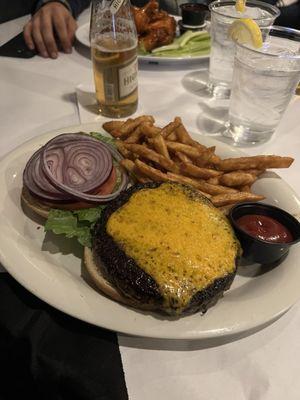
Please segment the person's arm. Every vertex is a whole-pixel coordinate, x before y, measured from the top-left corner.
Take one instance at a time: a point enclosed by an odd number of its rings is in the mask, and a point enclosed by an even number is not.
[[[68,2],[72,11],[73,17],[76,18],[77,18],[80,13],[86,8],[90,5],[91,0],[68,0]]]
[[[36,11],[33,15],[30,21],[24,26],[24,38],[27,45],[30,49],[36,49],[41,56],[46,57],[56,58],[58,54],[59,45],[65,53],[70,53],[72,50],[72,45],[76,28],[77,27],[75,19],[82,10],[89,4],[89,0],[60,0],[56,1],[42,0],[37,3]]]

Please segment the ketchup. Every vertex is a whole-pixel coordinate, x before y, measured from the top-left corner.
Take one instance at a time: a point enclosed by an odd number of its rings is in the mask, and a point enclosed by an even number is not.
[[[294,240],[292,235],[290,231],[283,225],[279,222],[273,218],[268,216],[262,215],[253,214],[249,214],[241,217],[236,220],[236,224],[243,230],[252,236],[268,242],[279,243],[288,243]]]

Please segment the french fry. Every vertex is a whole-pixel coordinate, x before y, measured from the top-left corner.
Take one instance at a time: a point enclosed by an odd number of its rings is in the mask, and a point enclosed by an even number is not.
[[[135,144],[130,144],[124,143],[124,147],[128,150],[140,156],[156,163],[165,169],[172,172],[178,172],[179,170],[178,166],[172,160],[165,157],[159,154],[143,145]]]
[[[215,169],[202,168],[187,162],[182,162],[180,169],[183,174],[186,175],[197,178],[207,179],[215,177],[222,175],[222,172],[214,170]]]
[[[200,167],[204,167],[211,164],[217,164],[220,162],[220,158],[216,155],[214,154],[215,150],[215,146],[207,148],[203,151],[203,153],[202,151],[197,159],[195,159],[195,161],[196,165]]]
[[[185,154],[181,152],[176,152],[175,155],[181,162],[190,163],[192,163],[192,160]]]
[[[178,167],[178,171],[180,171],[180,167],[182,162],[175,154],[172,159],[173,159],[174,163],[175,162]]]
[[[156,182],[164,181],[168,181],[169,180],[168,175],[159,170],[150,166],[143,162],[138,159],[136,159],[135,162],[135,164],[140,173],[147,176],[148,177],[152,180]]]
[[[218,208],[224,215],[228,215],[233,206],[233,204],[229,204],[231,205],[227,205],[219,207]]]
[[[219,177],[212,177],[214,178],[210,178],[207,180],[207,184],[208,183],[215,185],[219,185],[220,181],[219,183]]]
[[[230,188],[224,187],[220,185],[212,185],[202,180],[198,180],[184,176],[178,174],[170,173],[168,171],[167,175],[171,178],[174,178],[171,180],[176,180],[179,182],[183,182],[183,181],[187,183],[201,191],[210,195],[214,195],[226,193],[235,193],[238,191],[237,190]]]
[[[124,121],[110,121],[103,124],[103,128],[117,138],[116,145],[119,151],[125,158],[120,163],[126,170],[135,176],[139,182],[160,181],[172,181],[190,185],[211,199],[214,205],[219,207],[221,211],[227,214],[233,205],[240,202],[263,200],[263,196],[251,193],[251,185],[267,168],[287,168],[293,163],[293,158],[270,155],[264,155],[249,157],[230,158],[222,160],[215,152],[215,146],[207,147],[199,143],[192,138],[179,117],[175,117],[173,121],[162,128],[153,125],[155,119],[151,116],[144,115],[137,118]]]
[[[202,151],[206,150],[206,146],[203,145],[192,139],[192,137],[191,137],[186,129],[183,124],[180,124],[176,129],[175,131],[178,141],[183,144],[187,144],[193,146]],[[169,137],[168,135],[168,139],[169,141]]]
[[[128,119],[120,128],[113,131],[110,133],[115,137],[121,138],[123,139],[129,136],[130,133],[139,125],[144,122],[149,122],[154,123],[154,118],[151,116],[145,115],[140,116],[134,119]]]
[[[249,185],[242,185],[244,186],[240,186],[238,189],[242,192],[251,192],[251,186]]]
[[[124,159],[120,161],[120,165],[124,168],[130,173],[134,175],[134,176],[139,182],[144,183],[152,181],[148,178],[142,175],[138,169],[133,161],[129,159]]]
[[[173,121],[168,124],[163,128],[162,129],[161,133],[164,138],[167,138],[181,123],[181,118],[175,116],[174,121]]]
[[[187,155],[189,157],[193,159],[196,159],[201,153],[202,152],[192,146],[184,144],[178,142],[174,142],[167,140],[165,141],[168,149],[169,150],[174,153],[179,152],[180,152]]]
[[[161,132],[162,129],[150,124],[149,122],[144,122],[146,123],[141,123],[140,127],[142,132],[144,136],[149,137],[154,137]]]
[[[254,202],[259,201],[264,199],[264,196],[259,195],[251,193],[243,192],[235,192],[237,193],[232,193],[222,194],[216,195],[211,198],[212,203],[217,207],[226,206],[232,204],[243,202],[252,201]]]
[[[167,175],[169,179],[169,180],[184,184],[186,184],[194,187],[195,188],[205,196],[209,198],[211,198],[211,196],[210,194],[203,191],[200,188],[199,182],[191,178],[186,177],[181,175],[170,173],[168,171]]]
[[[218,169],[224,171],[242,170],[257,169],[280,168],[287,168],[293,163],[294,159],[290,157],[284,157],[273,155],[262,155],[260,156],[247,157],[231,158],[225,159],[220,161],[218,165]]]
[[[134,122],[134,120],[130,118],[124,122],[120,127],[117,127],[110,132],[111,135],[116,138],[122,138],[127,136],[135,127],[131,129],[131,127]]]
[[[132,160],[128,159],[125,159],[125,158],[120,161],[120,165],[125,168],[128,172],[133,173],[134,173],[134,170],[135,164]]]
[[[141,137],[142,137],[142,132],[140,124],[137,128],[135,128],[133,132],[129,134],[129,135],[125,140],[124,142],[127,143],[132,143],[130,144],[138,143]]]
[[[256,177],[257,177],[262,174],[265,170],[262,170],[252,169],[250,170],[240,170],[224,174],[223,177],[224,175],[233,174],[244,174],[251,175],[253,178],[251,180],[253,179],[253,182],[251,183],[250,178],[249,179],[250,183],[249,184],[241,185],[234,185],[237,186],[241,186],[237,188],[242,191],[249,191],[251,190],[247,190],[247,186],[249,189],[251,185],[256,179]],[[211,178],[206,182],[217,185],[219,184],[223,184],[226,186],[227,186],[226,181],[225,183],[226,179],[222,181],[221,176],[219,177]],[[228,186],[233,186],[229,184]]]
[[[191,137],[182,123],[175,129],[175,131],[178,141],[184,144],[194,145],[195,143],[195,142]]]
[[[120,140],[116,140],[115,143],[116,146],[121,155],[125,158],[130,159],[134,158],[132,153],[124,147],[124,142]]]
[[[265,172],[265,169],[251,169],[247,170],[243,170],[239,171],[239,170],[235,172],[243,172],[251,174],[258,177],[259,176]]]
[[[169,153],[164,139],[162,135],[158,134],[153,138],[148,140],[148,142],[152,144],[155,150],[160,154],[169,159],[171,159]]]
[[[240,171],[239,172],[233,171],[235,172],[230,172],[222,175],[219,179],[220,183],[226,186],[232,187],[248,185],[251,185],[257,178],[256,176],[251,174]]]
[[[212,195],[224,194],[228,193],[229,194],[239,192],[235,189],[231,188],[220,185],[213,185],[208,183],[204,181],[199,181],[199,188],[205,192],[206,192]]]
[[[177,141],[177,137],[176,132],[177,131],[172,132],[168,135],[167,139],[170,141]]]
[[[175,131],[178,141],[184,144],[187,144],[192,145],[194,141],[193,140],[188,133],[186,129],[182,123],[175,129]]]
[[[104,123],[102,126],[105,131],[109,133],[113,132],[115,130],[119,130],[124,123],[126,121],[116,121],[112,120],[114,121],[109,121]]]

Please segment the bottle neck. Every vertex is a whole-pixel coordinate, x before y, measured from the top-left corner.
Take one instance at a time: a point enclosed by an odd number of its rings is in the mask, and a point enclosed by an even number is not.
[[[110,10],[113,15],[117,14],[119,10],[123,7],[124,8],[129,8],[129,1],[127,0],[112,0],[110,3]]]
[[[108,40],[117,43],[118,41],[131,43],[130,47],[137,45],[137,36],[135,24],[131,10],[130,0],[93,0],[90,29],[90,39],[92,44],[100,41],[104,37]],[[120,7],[116,12],[115,8],[112,13],[111,8],[113,7]]]

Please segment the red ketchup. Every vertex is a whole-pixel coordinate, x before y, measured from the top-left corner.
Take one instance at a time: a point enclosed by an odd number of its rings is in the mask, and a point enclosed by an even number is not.
[[[241,217],[236,220],[236,224],[243,230],[252,236],[268,242],[279,243],[288,243],[294,240],[292,235],[290,231],[283,225],[275,219],[271,217],[263,215],[252,214],[248,214]]]

